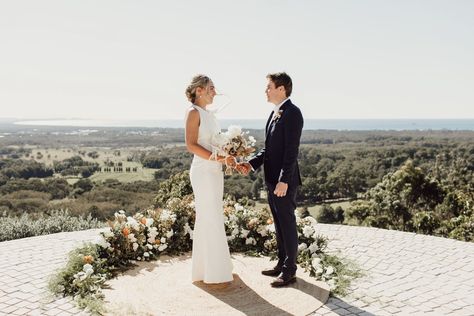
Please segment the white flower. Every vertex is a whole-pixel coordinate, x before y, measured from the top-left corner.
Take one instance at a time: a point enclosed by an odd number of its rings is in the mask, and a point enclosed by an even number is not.
[[[298,250],[300,251],[304,251],[303,250],[307,249],[307,247],[306,243],[302,243],[298,246]]]
[[[86,272],[88,270],[93,269],[93,266],[90,264],[84,264],[83,267],[83,271]]]
[[[235,206],[234,207],[236,211],[240,211],[244,210],[244,207],[238,203],[237,203],[233,205]]]
[[[164,209],[163,209],[160,215],[160,219],[164,221],[168,220],[171,216],[171,214],[168,210]]]
[[[304,225],[303,231],[303,235],[307,238],[309,238],[314,232],[314,230],[312,226],[310,226],[306,225],[305,227]]]
[[[241,232],[241,236],[242,238],[246,238],[248,235],[250,231],[245,229],[242,229]]]
[[[190,227],[188,223],[186,223],[184,227],[185,235],[188,234],[189,234],[191,240],[193,237],[193,231]]]
[[[103,232],[105,238],[109,238],[114,237],[114,233],[109,229]]]
[[[143,256],[147,258],[151,255],[147,252],[144,252]]]
[[[330,279],[327,283],[329,286],[331,291],[333,291],[336,287],[336,280],[334,279]]]
[[[319,248],[316,242],[313,242],[309,247],[310,252],[312,253],[316,252]]]
[[[260,226],[262,227],[259,227],[257,231],[262,237],[266,237],[268,233],[266,227],[264,226]]]
[[[324,274],[329,275],[330,275],[334,273],[334,268],[332,266],[328,266],[326,269],[326,273]]]
[[[266,227],[268,231],[273,233],[275,232],[275,228],[274,223],[267,225]]]
[[[117,211],[120,213],[118,214],[125,214],[125,212],[126,211],[122,210]]]
[[[147,242],[152,244],[155,243],[155,238],[153,237],[149,237],[147,240]]]
[[[132,246],[134,251],[136,251],[137,250],[139,245],[135,242],[135,244],[134,242]]]
[[[248,138],[251,144],[252,147],[256,142],[256,140],[253,136],[249,136]]]
[[[239,234],[239,229],[240,228],[236,227],[232,230],[231,235],[235,237],[236,236]]]
[[[154,247],[150,244],[148,244],[146,245],[149,250],[152,250],[153,248]]]
[[[127,216],[127,221],[131,227],[135,229],[136,230],[140,229],[139,228],[139,224],[134,218],[129,216],[128,218]]]
[[[91,268],[92,269],[89,269],[85,271],[86,277],[90,277],[93,273],[95,271]]]
[[[317,224],[317,222],[315,218],[311,216],[308,216],[304,218],[304,220],[308,221],[313,225]]]
[[[164,237],[163,236],[160,240],[160,241],[162,244],[166,243],[166,238]]]
[[[92,265],[90,264],[85,264],[83,267],[83,272],[79,272],[81,276],[81,280],[83,280],[88,277],[92,275],[94,271]]]
[[[105,240],[103,236],[101,235],[97,237],[96,238],[94,243],[98,245],[103,248],[107,248],[111,246],[111,244]]]
[[[150,227],[154,222],[155,221],[151,218],[147,218],[146,221],[146,226]]]
[[[222,133],[218,133],[218,134],[213,135],[212,140],[211,139],[212,144],[216,146],[217,147],[221,147],[225,145],[228,141],[227,135],[226,135]]]
[[[167,247],[167,245],[165,244],[161,244],[158,248],[158,249],[160,252],[164,251]]]
[[[314,269],[316,270],[320,268],[320,265],[321,259],[318,257],[314,258],[313,258],[311,263]]]
[[[232,214],[229,216],[229,220],[232,222],[236,222],[238,219],[236,215]]]
[[[320,267],[321,268],[317,268],[315,272],[317,272],[315,273],[319,275],[323,273],[323,269]]]
[[[132,243],[137,241],[137,239],[134,234],[135,233],[132,233],[128,235],[128,238],[131,243],[132,241]]]
[[[166,236],[167,238],[171,238],[174,234],[173,229],[172,229],[168,232],[167,232]]]
[[[227,131],[226,134],[231,138],[233,138],[242,134],[241,127],[234,125],[230,125],[232,126],[229,126]]]
[[[257,241],[256,243],[256,240],[252,237],[246,239],[246,244],[249,245],[256,245]]]

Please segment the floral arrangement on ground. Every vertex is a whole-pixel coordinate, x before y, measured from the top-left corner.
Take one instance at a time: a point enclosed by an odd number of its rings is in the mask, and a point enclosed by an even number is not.
[[[168,200],[166,207],[149,210],[129,216],[123,211],[115,212],[115,218],[109,222],[109,228],[102,232],[94,243],[87,243],[71,252],[66,266],[50,279],[49,288],[53,293],[72,297],[80,308],[84,308],[93,314],[101,314],[105,311],[101,289],[106,286],[106,280],[111,278],[119,272],[133,267],[137,262],[153,260],[162,254],[171,255],[180,254],[191,250],[194,224],[194,204],[192,194],[181,198],[172,198]],[[326,253],[327,239],[317,234],[315,219],[310,216],[302,217],[297,213],[297,223],[299,239],[299,248],[298,263],[316,279],[325,281],[330,287],[332,294],[343,294],[352,279],[359,275],[350,263],[341,261],[337,256]],[[268,209],[254,209],[226,199],[224,210],[225,226],[230,249],[234,252],[243,252],[250,255],[276,255],[276,241],[275,228]]]

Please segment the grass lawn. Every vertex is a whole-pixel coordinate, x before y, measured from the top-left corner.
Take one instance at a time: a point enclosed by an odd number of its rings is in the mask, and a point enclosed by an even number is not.
[[[121,182],[147,181],[150,181],[154,179],[154,172],[158,169],[143,168],[139,167],[137,172],[96,172],[89,178],[91,181],[95,181],[100,182],[109,179],[115,179]],[[123,169],[128,166],[125,162]]]

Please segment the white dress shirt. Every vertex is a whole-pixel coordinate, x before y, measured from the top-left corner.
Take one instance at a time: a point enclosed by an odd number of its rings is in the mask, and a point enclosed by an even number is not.
[[[288,100],[289,100],[289,97],[288,97],[279,104],[274,106],[273,112],[274,114],[278,112],[281,106]]]

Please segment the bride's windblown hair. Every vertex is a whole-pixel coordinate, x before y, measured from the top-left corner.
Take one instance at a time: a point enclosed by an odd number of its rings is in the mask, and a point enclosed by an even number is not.
[[[186,96],[189,101],[194,104],[196,100],[196,91],[197,87],[204,88],[208,85],[211,80],[208,76],[202,74],[198,74],[193,77],[190,84],[188,86],[185,91]]]

